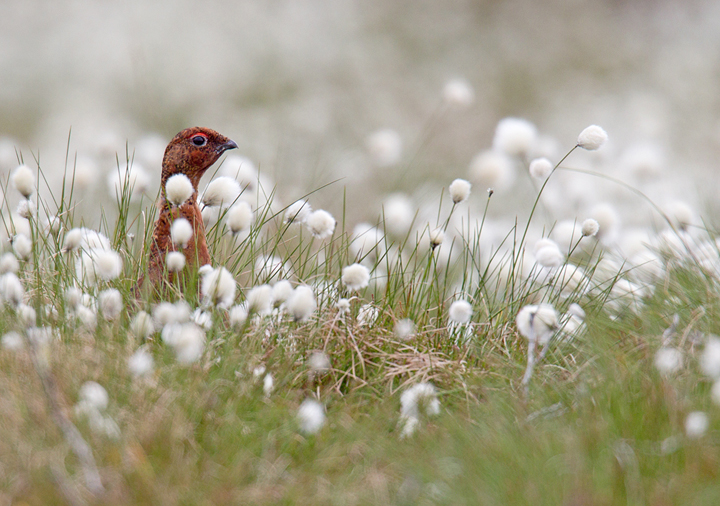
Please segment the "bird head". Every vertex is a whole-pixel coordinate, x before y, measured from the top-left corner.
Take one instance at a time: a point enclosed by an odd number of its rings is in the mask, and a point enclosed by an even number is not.
[[[163,187],[169,178],[176,174],[184,174],[189,178],[196,191],[200,179],[207,169],[226,151],[238,147],[235,142],[211,129],[200,127],[192,127],[181,131],[171,140],[167,147],[163,158],[161,183]]]

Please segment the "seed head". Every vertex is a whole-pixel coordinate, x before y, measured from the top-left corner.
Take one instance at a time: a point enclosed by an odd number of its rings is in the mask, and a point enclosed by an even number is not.
[[[430,231],[429,234],[430,245],[432,250],[433,250],[439,246],[444,242],[445,236],[445,231],[441,228],[437,228]]]
[[[17,258],[14,254],[10,253],[5,253],[0,256],[0,274],[4,274],[9,272],[16,273],[19,269],[19,263]]]
[[[449,185],[449,191],[452,199],[455,204],[458,204],[467,200],[470,194],[471,190],[471,183],[463,179],[456,179]]]
[[[515,182],[515,170],[511,159],[504,153],[493,150],[481,152],[472,159],[468,172],[470,179],[482,187],[489,188],[500,191],[507,189]]]
[[[356,291],[368,286],[370,275],[369,269],[363,265],[357,263],[347,266],[342,269],[342,283],[350,290]]]
[[[112,288],[102,291],[98,296],[98,301],[102,315],[106,320],[111,321],[118,318],[124,306],[121,294],[117,289]]]
[[[294,290],[291,284],[288,280],[280,280],[275,283],[272,288],[272,295],[274,303],[277,306],[281,304],[286,302],[293,294]]]
[[[705,412],[697,411],[688,414],[685,420],[685,430],[686,436],[690,439],[699,439],[707,432],[709,425],[709,418]]]
[[[171,238],[173,243],[176,247],[185,248],[193,234],[192,226],[188,220],[184,218],[179,218],[174,220],[171,229]]]
[[[273,295],[272,286],[265,284],[253,287],[247,294],[247,303],[248,309],[261,315],[267,315],[272,311],[273,303]]]
[[[399,339],[403,341],[409,340],[414,337],[416,331],[416,327],[414,322],[410,319],[406,318],[396,322],[394,329],[395,336]]]
[[[410,198],[404,194],[400,193],[395,193],[387,197],[383,204],[384,228],[388,233],[397,237],[402,237],[406,235],[413,221],[415,215]]]
[[[303,401],[298,410],[297,416],[301,432],[307,435],[311,435],[315,434],[324,426],[326,419],[325,410],[324,406],[314,399],[307,399]]]
[[[469,107],[475,102],[475,94],[472,86],[467,80],[460,78],[456,78],[447,82],[444,86],[442,92],[443,101],[449,106],[461,109]]]
[[[79,402],[85,402],[99,411],[103,411],[107,408],[109,401],[109,397],[106,389],[96,382],[92,381],[86,381],[81,387],[79,391]]]
[[[452,303],[448,311],[448,314],[451,321],[457,324],[462,325],[468,323],[471,319],[473,311],[472,305],[465,300],[461,299]]]
[[[183,253],[176,251],[171,251],[167,253],[166,262],[167,268],[169,272],[179,272],[185,267],[186,261],[185,255]]]
[[[670,347],[661,347],[656,353],[654,362],[655,366],[662,375],[670,375],[682,368],[683,362],[683,356],[681,351],[676,348]]]
[[[25,165],[20,165],[14,169],[10,177],[11,183],[26,200],[35,192],[35,176],[33,170],[29,167]]]
[[[234,235],[249,230],[252,223],[253,213],[250,204],[244,201],[240,201],[231,206],[228,211],[226,217],[227,226]]]
[[[15,253],[18,258],[25,261],[29,260],[32,254],[32,241],[28,237],[23,234],[18,234],[13,238],[12,245],[13,249]]]
[[[309,214],[309,215],[305,221],[305,224],[310,231],[316,238],[321,239],[327,238],[333,234],[336,225],[336,221],[331,214],[324,210],[317,210]]]
[[[231,326],[237,329],[241,328],[245,323],[247,319],[248,313],[246,306],[244,304],[232,306],[229,311],[229,322]]]
[[[307,217],[312,213],[312,209],[309,203],[305,200],[298,200],[289,206],[286,211],[284,216],[284,220],[286,224],[293,223],[300,223],[304,222]]]
[[[192,195],[193,191],[193,187],[189,178],[184,174],[175,174],[168,179],[166,183],[166,193],[167,199],[173,206],[179,206],[189,199]]]
[[[402,140],[399,134],[395,130],[389,129],[381,129],[369,135],[366,141],[366,148],[374,164],[378,167],[382,168],[391,166],[397,164],[400,160],[402,156]]]
[[[317,306],[316,300],[312,289],[306,285],[300,285],[295,289],[293,294],[288,301],[287,308],[290,314],[292,314],[296,321],[306,321],[313,313]]]
[[[591,218],[585,220],[582,224],[581,228],[581,232],[584,237],[594,236],[598,233],[599,229],[599,225],[597,221]]]
[[[553,170],[553,165],[548,159],[543,157],[532,160],[529,166],[529,172],[532,177],[543,180],[547,178],[551,174]]]
[[[584,129],[580,134],[577,141],[577,145],[582,148],[591,151],[599,149],[608,139],[607,133],[600,127],[596,125],[591,125]]]
[[[83,229],[75,228],[67,232],[64,239],[63,252],[75,251],[80,247],[83,236]]]
[[[213,207],[224,205],[230,205],[234,203],[241,193],[241,189],[239,184],[236,179],[228,177],[218,177],[209,182],[203,193],[201,200],[204,206]]]
[[[236,285],[235,279],[229,271],[223,267],[219,267],[204,275],[202,279],[201,290],[206,304],[210,304],[225,308],[230,307],[235,299]]]
[[[532,123],[524,119],[508,117],[503,119],[498,123],[493,140],[493,148],[510,156],[523,156],[530,152],[535,146],[537,139],[537,129]]]
[[[7,273],[0,276],[0,301],[1,301],[16,307],[22,302],[24,295],[24,289],[22,284],[16,274],[12,273]]]
[[[146,377],[152,375],[154,368],[154,360],[152,355],[143,347],[140,347],[128,360],[128,369],[132,376],[136,378]]]
[[[139,311],[133,318],[130,324],[130,332],[141,340],[147,339],[155,330],[152,317],[146,311]]]
[[[542,345],[547,344],[555,331],[558,327],[558,315],[555,309],[549,304],[544,303],[537,305],[528,305],[522,308],[519,312],[516,319],[516,323],[518,331],[526,339],[534,341]]]

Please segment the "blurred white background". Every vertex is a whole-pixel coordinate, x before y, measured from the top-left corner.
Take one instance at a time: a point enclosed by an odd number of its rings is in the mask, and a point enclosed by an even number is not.
[[[401,189],[420,197],[427,184],[447,185],[454,177],[467,177],[472,157],[491,146],[496,122],[507,116],[525,117],[555,141],[558,158],[574,144],[578,133],[590,123],[602,125],[611,136],[607,151],[594,162],[619,177],[624,173],[623,161],[643,150],[654,157],[654,198],[681,198],[712,209],[720,144],[720,2],[709,0],[676,1],[516,0],[499,1],[421,0],[94,1],[4,0],[0,28],[0,162],[3,178],[16,163],[14,146],[22,149],[26,162],[39,153],[42,168],[47,174],[62,173],[69,130],[71,159],[77,154],[81,181],[89,195],[108,196],[107,175],[116,170],[115,153],[124,158],[126,144],[151,177],[147,192],[154,197],[163,145],[180,129],[195,125],[209,126],[231,137],[274,185],[285,204],[332,180],[345,179],[313,196],[316,204],[340,212],[344,186],[348,186],[347,205],[362,219],[372,219],[387,192]],[[398,161],[382,167],[373,162],[366,145],[369,134],[386,127],[399,133],[403,151]],[[442,87],[453,78],[464,78],[474,89],[474,102],[468,108],[443,109]]]

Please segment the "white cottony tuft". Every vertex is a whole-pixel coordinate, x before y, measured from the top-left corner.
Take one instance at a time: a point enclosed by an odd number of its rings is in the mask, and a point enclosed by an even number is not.
[[[287,311],[293,316],[296,321],[306,321],[313,313],[317,306],[315,296],[312,289],[308,286],[304,285],[299,285],[294,291],[287,304]]]
[[[455,323],[461,325],[468,323],[472,317],[473,309],[471,304],[465,300],[461,299],[453,302],[450,306],[448,313],[450,320]]]
[[[598,233],[599,229],[599,225],[597,221],[591,218],[584,220],[581,227],[581,231],[582,235],[586,237],[590,236],[594,236]]]
[[[401,437],[407,437],[412,435],[419,424],[420,417],[423,413],[429,416],[434,416],[440,414],[440,405],[435,387],[431,383],[425,382],[421,382],[407,389],[401,396],[401,410],[400,421],[403,426],[401,434]]]
[[[173,243],[176,247],[185,248],[193,234],[193,230],[192,226],[188,220],[184,218],[178,218],[173,221],[171,228],[171,238]]]
[[[219,267],[203,275],[201,286],[201,290],[204,302],[221,307],[228,308],[231,306],[235,298],[236,288],[236,283],[232,274],[225,267]]]
[[[329,371],[331,366],[329,358],[324,352],[318,351],[313,351],[308,360],[308,365],[311,370],[316,374],[322,374]]]
[[[477,154],[472,160],[468,171],[470,179],[482,187],[495,189],[501,191],[511,187],[515,180],[515,170],[511,160],[505,153],[494,150],[489,150]]]
[[[577,141],[578,146],[584,149],[593,151],[599,149],[608,140],[608,136],[604,129],[596,125],[591,125],[584,129],[580,134]]]
[[[284,218],[285,223],[300,223],[304,222],[307,217],[312,213],[312,209],[309,203],[305,200],[299,200],[288,206],[288,207],[285,213]]]
[[[0,301],[7,303],[13,306],[17,306],[22,302],[24,295],[24,289],[22,284],[16,274],[12,273],[7,273],[0,276]]]
[[[553,170],[553,164],[546,158],[542,157],[542,158],[533,159],[529,166],[529,172],[532,177],[543,180],[550,176]]]
[[[214,179],[207,184],[202,196],[201,201],[204,206],[213,207],[224,205],[230,205],[234,203],[239,196],[242,190],[236,179],[222,176]]]
[[[437,228],[429,231],[429,237],[431,249],[434,250],[444,242],[445,238],[445,231],[441,228]]]
[[[4,334],[0,340],[0,345],[3,349],[13,351],[18,351],[24,348],[24,342],[22,336],[18,333],[14,331],[11,331]]]
[[[379,315],[379,308],[375,306],[370,303],[368,303],[361,306],[358,311],[357,317],[358,325],[363,326],[372,327],[376,321]]]
[[[298,410],[297,416],[301,432],[307,435],[312,435],[317,433],[324,425],[326,420],[325,409],[323,405],[314,399],[307,399],[303,401]]]
[[[456,78],[447,82],[444,86],[442,92],[443,101],[449,106],[459,108],[465,108],[471,106],[475,100],[475,94],[472,86],[467,80],[460,78]]]
[[[673,226],[681,230],[687,229],[695,220],[695,214],[691,206],[685,202],[681,201],[673,201],[665,209],[666,214]]]
[[[25,261],[29,260],[32,253],[32,241],[28,237],[23,234],[18,234],[13,238],[12,243],[13,250],[18,258]]]
[[[163,330],[163,340],[173,348],[178,362],[185,365],[191,364],[200,359],[203,353],[205,345],[205,332],[199,326],[194,323],[184,323],[182,324],[171,324],[166,326]]]
[[[237,329],[241,328],[245,323],[249,314],[245,305],[234,305],[229,311],[228,318],[229,316],[229,322],[231,326]]]
[[[154,360],[151,354],[144,348],[139,348],[128,360],[128,369],[133,377],[137,378],[149,376],[153,373],[154,367]]]
[[[101,412],[107,408],[109,401],[109,397],[106,389],[96,382],[92,381],[86,381],[81,387],[79,391],[79,400],[87,403]]]
[[[524,119],[508,117],[503,119],[498,123],[493,140],[493,149],[503,152],[510,156],[523,156],[530,152],[534,147],[537,140],[537,129],[532,123]]]
[[[253,219],[253,213],[250,204],[244,201],[240,201],[231,206],[227,212],[226,217],[226,222],[228,227],[233,234],[238,234],[249,230]]]
[[[720,406],[720,381],[715,381],[711,389],[711,399],[714,404],[718,406]]]
[[[130,330],[132,334],[141,339],[147,339],[155,330],[153,319],[146,311],[139,311],[133,318],[130,324]]]
[[[247,294],[247,303],[248,309],[261,315],[267,315],[272,311],[273,303],[273,291],[271,286],[266,284],[253,287]]]
[[[685,420],[685,430],[686,436],[690,439],[699,439],[707,432],[709,425],[709,419],[706,413],[700,411],[696,411],[688,414]]]
[[[288,280],[280,280],[275,283],[272,288],[272,295],[274,303],[277,306],[286,302],[290,299],[294,292],[293,288],[291,284]]]
[[[416,331],[416,327],[414,322],[411,319],[407,318],[406,319],[402,319],[396,322],[394,329],[394,333],[397,338],[403,341],[409,340],[414,337]]]
[[[305,221],[305,224],[310,231],[316,238],[321,239],[327,238],[333,234],[337,222],[331,214],[324,210],[317,210],[309,214]]]
[[[519,311],[516,319],[516,323],[518,331],[522,336],[531,341],[544,345],[548,343],[554,332],[558,327],[558,315],[556,310],[549,304],[544,303],[537,305],[528,305],[524,307]]]
[[[670,347],[661,347],[656,353],[654,363],[659,372],[664,375],[669,375],[674,373],[681,369],[683,364],[683,356],[681,351],[676,348]]]
[[[713,335],[709,336],[699,362],[701,370],[705,375],[714,380],[720,380],[720,339],[716,336]]]
[[[35,192],[35,175],[33,170],[26,165],[20,165],[12,171],[10,178],[12,184],[21,195],[27,199]]]
[[[153,310],[153,320],[157,328],[162,328],[166,325],[185,322],[189,319],[190,313],[190,308],[185,303],[183,304],[181,300],[176,303],[164,302],[159,303]]]
[[[405,236],[412,224],[415,214],[410,198],[404,194],[400,193],[395,193],[387,197],[383,204],[384,228],[389,234],[400,237]]]
[[[193,187],[189,178],[183,174],[175,174],[168,179],[165,186],[167,199],[172,205],[179,206],[189,199],[192,195],[193,191]]]
[[[264,378],[263,381],[263,392],[266,397],[269,397],[274,389],[274,379],[271,373],[267,373]]]
[[[350,301],[346,298],[341,298],[337,301],[336,306],[337,310],[338,308],[338,313],[341,317],[342,316],[347,313],[350,309]]]
[[[86,283],[93,285],[97,283],[97,277],[105,281],[109,281],[118,277],[122,271],[122,260],[118,253],[110,250],[95,248],[88,251],[83,251],[80,257],[76,262],[76,272],[79,278],[84,279]]]
[[[541,266],[551,268],[558,267],[564,263],[565,259],[558,246],[555,242],[549,239],[541,239],[536,246],[535,257],[537,261]]]
[[[167,268],[169,272],[179,272],[185,267],[186,261],[185,255],[183,253],[176,251],[171,251],[167,253],[166,262]]]
[[[25,219],[30,219],[34,217],[37,213],[37,208],[30,199],[24,199],[19,202],[16,210],[16,214]]]
[[[402,156],[402,140],[399,134],[395,130],[389,129],[381,129],[369,135],[366,141],[366,147],[374,164],[379,168],[388,167],[397,164],[400,160]]]
[[[98,296],[98,301],[101,313],[106,320],[111,321],[118,318],[124,306],[121,294],[117,289],[112,288],[102,291]]]
[[[369,269],[363,265],[357,263],[347,266],[342,269],[342,276],[341,278],[344,285],[350,290],[356,291],[368,286],[370,275]]]
[[[73,251],[77,250],[80,247],[83,236],[83,229],[75,228],[70,230],[65,234],[63,250],[64,252]]]
[[[471,184],[467,180],[461,179],[456,179],[449,185],[449,191],[452,199],[455,204],[461,203],[468,199],[471,191]]]
[[[19,322],[26,328],[31,328],[36,326],[36,312],[34,308],[22,303],[17,306],[16,311],[18,318]]]
[[[19,263],[16,256],[11,253],[5,253],[0,256],[0,274],[4,274],[9,272],[16,273],[19,269]]]

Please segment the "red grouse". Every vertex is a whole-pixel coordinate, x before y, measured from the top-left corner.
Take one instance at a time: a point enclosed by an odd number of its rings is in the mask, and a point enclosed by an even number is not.
[[[225,151],[237,148],[236,143],[211,129],[199,127],[192,127],[179,132],[170,142],[165,151],[162,164],[161,193],[158,205],[160,214],[155,224],[150,251],[147,275],[152,285],[157,287],[165,275],[165,260],[168,252],[180,250],[184,253],[187,266],[199,266],[210,263],[211,259],[208,251],[203,220],[197,202],[199,181],[205,172]],[[183,174],[189,178],[193,188],[192,196],[182,204],[175,206],[168,201],[166,191],[166,184],[169,178],[177,174]],[[171,228],[173,221],[179,218],[186,218],[193,228],[193,235],[185,247],[176,248],[171,238]],[[142,277],[138,284],[139,288],[143,282]]]

